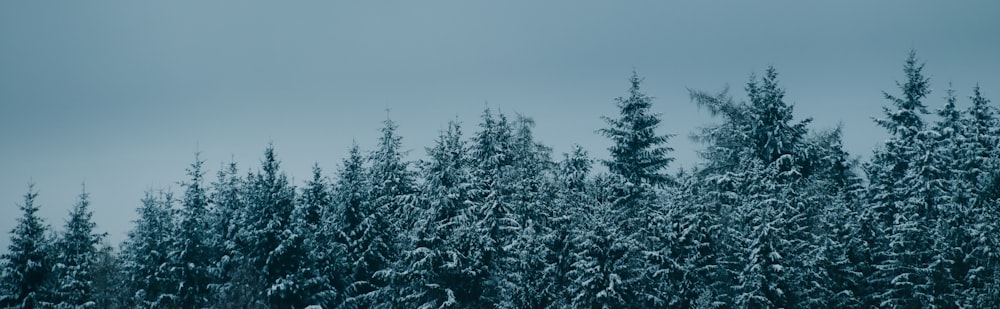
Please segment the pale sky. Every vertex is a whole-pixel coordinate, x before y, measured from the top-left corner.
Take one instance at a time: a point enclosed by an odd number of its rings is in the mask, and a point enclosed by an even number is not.
[[[537,139],[553,147],[556,160],[574,143],[582,144],[596,159],[606,158],[608,141],[593,132],[604,126],[599,116],[616,114],[613,97],[627,95],[627,79],[634,67],[645,78],[644,91],[655,97],[653,110],[664,114],[660,133],[678,134],[671,142],[677,162],[670,169],[697,165],[697,145],[686,136],[714,120],[690,102],[686,88],[716,91],[728,84],[738,99],[750,73],[775,65],[798,118],[814,117],[814,130],[845,124],[845,143],[854,156],[866,157],[887,134],[870,121],[886,103],[880,91],[894,92],[907,51],[915,48],[933,82],[928,106],[941,107],[948,82],[953,83],[965,108],[970,90],[977,82],[996,104],[1000,98],[1000,1],[898,1],[297,1],[0,1],[0,231],[0,251],[5,251],[29,181],[41,192],[37,201],[48,224],[60,230],[85,181],[98,227],[117,246],[131,227],[139,201],[146,189],[172,189],[177,194],[196,150],[200,150],[212,181],[220,165],[234,157],[243,171],[257,168],[267,142],[273,141],[286,172],[301,186],[315,161],[331,176],[353,140],[370,151],[386,113],[399,124],[404,145],[417,160],[449,120],[462,119],[467,137],[475,131],[479,115],[486,106],[535,118]]]

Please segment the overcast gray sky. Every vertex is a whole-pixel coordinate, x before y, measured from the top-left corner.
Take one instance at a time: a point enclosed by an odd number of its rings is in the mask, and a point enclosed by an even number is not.
[[[479,113],[487,106],[532,117],[537,121],[536,136],[559,154],[578,142],[598,158],[606,158],[608,142],[593,132],[605,125],[598,117],[616,113],[613,97],[625,95],[633,67],[645,78],[645,91],[656,98],[653,110],[663,113],[662,133],[675,134],[676,167],[696,165],[699,146],[686,138],[694,129],[713,120],[689,101],[686,88],[717,91],[728,83],[738,98],[749,75],[774,64],[799,117],[815,117],[815,128],[830,128],[843,122],[848,150],[863,158],[887,135],[869,119],[879,115],[883,90],[894,92],[907,51],[916,48],[932,79],[931,107],[939,107],[949,81],[963,98],[977,82],[994,102],[1000,101],[1000,1],[336,1],[0,1],[0,232],[0,251],[5,251],[28,182],[35,181],[44,218],[59,230],[85,181],[99,230],[109,232],[111,243],[118,244],[131,227],[140,198],[146,189],[176,188],[198,149],[207,163],[212,180],[221,163],[234,157],[242,169],[257,168],[266,144],[272,140],[287,172],[301,185],[315,161],[331,175],[353,140],[370,150],[389,107],[413,159],[420,157],[449,119],[462,119],[467,136],[475,131]]]

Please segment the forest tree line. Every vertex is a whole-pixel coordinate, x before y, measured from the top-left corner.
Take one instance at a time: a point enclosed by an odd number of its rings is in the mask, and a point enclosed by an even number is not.
[[[555,159],[550,148],[534,140],[532,119],[485,110],[469,138],[460,122],[451,122],[420,161],[408,161],[395,122],[386,119],[375,149],[366,153],[355,144],[334,174],[314,166],[311,178],[299,187],[288,180],[273,146],[268,146],[258,167],[242,171],[234,161],[210,176],[196,154],[178,193],[148,191],[136,210],[138,216],[125,241],[116,248],[106,245],[93,220],[86,191],[81,194],[62,230],[54,230],[37,215],[36,192],[30,185],[7,252],[1,257],[0,308],[302,308],[315,305],[325,308],[922,308],[939,307],[1000,308],[1000,125],[996,108],[974,87],[966,108],[957,107],[964,99],[947,89],[940,103],[930,96],[930,83],[914,53],[910,53],[897,89],[885,92],[884,114],[874,119],[890,136],[861,164],[843,149],[840,129],[814,129],[808,118],[796,119],[773,67],[745,84],[746,100],[737,100],[728,94],[690,90],[691,100],[720,120],[695,132],[703,162],[693,169],[670,173],[672,135],[656,133],[661,116],[651,111],[652,99],[641,90],[642,79],[633,73],[627,95],[615,99],[619,114],[603,118],[608,125],[597,132],[612,140],[609,159],[597,162],[579,146]],[[591,171],[597,163],[606,165],[607,173]]]

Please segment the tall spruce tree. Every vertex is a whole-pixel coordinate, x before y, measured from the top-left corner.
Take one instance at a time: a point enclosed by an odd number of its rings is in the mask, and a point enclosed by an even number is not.
[[[472,255],[480,259],[476,263],[483,267],[483,276],[481,301],[491,304],[499,304],[506,300],[510,300],[504,278],[504,264],[507,260],[510,248],[520,227],[520,223],[511,202],[511,187],[509,174],[513,163],[512,142],[513,136],[511,124],[503,113],[495,117],[490,109],[485,109],[481,117],[480,130],[474,135],[469,155],[475,163],[472,172],[474,185],[470,191],[470,200],[473,204],[478,232],[478,237],[469,240],[476,252]]]
[[[663,201],[658,198],[657,189],[676,183],[664,170],[674,159],[668,155],[674,150],[666,145],[672,135],[657,135],[656,130],[661,121],[660,115],[651,111],[652,97],[643,93],[640,87],[643,80],[634,70],[630,80],[629,96],[615,98],[620,115],[616,118],[602,117],[609,126],[597,132],[612,140],[613,144],[609,149],[612,159],[603,161],[613,177],[607,178],[610,195],[605,197],[612,207],[609,214],[615,216],[608,224],[618,225],[617,234],[606,235],[625,246],[617,248],[623,252],[614,254],[610,257],[623,259],[612,263],[618,266],[617,275],[630,277],[620,277],[617,292],[628,304],[654,306],[657,301],[652,289],[654,285],[641,278],[647,276],[649,271],[656,272],[649,266],[648,249],[664,245],[650,229],[655,228],[654,221],[663,219],[664,209]]]
[[[551,204],[549,223],[555,228],[548,237],[548,252],[546,272],[551,278],[541,290],[552,298],[551,307],[569,307],[574,294],[569,290],[573,283],[573,279],[569,275],[574,261],[572,253],[576,250],[574,239],[577,224],[582,224],[580,217],[586,213],[585,207],[595,201],[593,194],[593,186],[590,175],[593,165],[593,161],[589,156],[588,152],[579,145],[573,144],[571,153],[563,153],[563,159],[557,164],[553,182],[555,189]]]
[[[522,115],[517,115],[512,124],[511,155],[511,164],[508,171],[502,176],[506,178],[502,183],[507,186],[508,198],[517,229],[502,263],[503,274],[500,278],[504,299],[499,305],[503,307],[544,307],[553,302],[557,296],[550,289],[556,275],[550,269],[551,264],[546,258],[550,254],[550,241],[554,233],[553,226],[549,219],[554,215],[552,211],[553,188],[551,178],[554,166],[551,157],[551,149],[535,140],[533,131],[535,123],[532,119]]]
[[[655,131],[661,121],[659,114],[651,112],[652,98],[641,91],[640,86],[643,80],[634,70],[629,80],[631,85],[628,97],[619,97],[615,99],[620,113],[618,118],[603,117],[610,127],[599,130],[601,134],[611,139],[614,144],[609,149],[613,158],[604,162],[611,172],[636,185],[646,183],[653,185],[663,185],[669,183],[672,179],[662,171],[674,160],[667,155],[674,150],[666,145],[672,135],[658,135]]]
[[[370,155],[369,160],[371,164],[367,174],[371,192],[369,196],[373,204],[373,208],[390,224],[389,230],[385,231],[390,235],[397,235],[405,228],[411,226],[412,213],[415,209],[414,205],[416,189],[415,184],[415,175],[409,168],[411,162],[404,160],[408,152],[402,149],[402,137],[397,133],[398,125],[390,119],[386,119],[383,126],[380,130],[381,135],[377,147]],[[386,258],[394,258],[392,255]]]
[[[482,269],[477,265],[467,240],[478,235],[468,202],[468,191],[472,184],[466,147],[459,122],[448,123],[448,129],[439,135],[434,146],[427,149],[429,160],[420,164],[420,173],[423,180],[420,186],[420,197],[421,210],[415,223],[404,242],[404,248],[396,266],[398,276],[396,280],[400,304],[406,307],[437,308],[482,306],[477,297],[481,294]]]
[[[406,152],[402,150],[402,137],[397,134],[398,126],[390,119],[385,119],[377,147],[371,154],[368,160],[371,164],[367,173],[370,191],[369,196],[371,208],[365,219],[369,230],[367,241],[369,245],[363,254],[365,264],[364,277],[354,279],[366,282],[368,291],[363,296],[364,300],[386,305],[393,304],[398,298],[390,285],[393,275],[391,265],[399,256],[399,245],[404,239],[404,232],[412,225],[416,209],[416,192],[414,174],[409,169],[410,163],[404,159]]]
[[[304,254],[299,246],[291,247],[286,245],[287,240],[298,237],[292,231],[292,214],[295,207],[295,188],[290,183],[282,170],[273,145],[268,145],[260,171],[248,179],[248,213],[244,218],[248,218],[243,236],[249,245],[246,251],[250,264],[260,268],[256,287],[259,298],[255,301],[278,307],[285,305],[280,297],[272,297],[285,288],[284,278],[295,271],[298,258]]]
[[[962,304],[972,307],[1000,307],[1000,266],[997,262],[996,248],[1000,247],[1000,225],[995,223],[1000,221],[1000,121],[996,118],[997,108],[991,105],[989,100],[982,96],[980,87],[976,85],[970,98],[973,103],[966,112],[966,140],[970,145],[966,152],[970,161],[963,177],[967,186],[973,190],[972,199],[965,215],[970,221],[963,228],[971,241],[965,243],[963,252],[967,253],[960,262],[966,265],[968,271],[959,279],[967,285],[962,298]]]
[[[930,183],[937,176],[931,162],[933,153],[928,132],[922,115],[927,114],[926,107],[922,100],[930,93],[929,80],[922,74],[923,64],[918,63],[915,52],[911,51],[904,65],[905,82],[898,84],[903,96],[884,94],[893,106],[884,108],[886,118],[876,119],[876,123],[888,130],[891,136],[882,149],[877,150],[866,170],[870,182],[867,215],[884,238],[872,239],[877,243],[872,262],[877,267],[872,276],[873,292],[870,304],[889,307],[930,306],[933,301],[932,280],[930,273],[931,242],[929,228],[935,224],[934,204]]]
[[[380,231],[368,229],[369,223],[366,219],[370,212],[370,204],[368,196],[370,192],[365,169],[365,158],[362,154],[357,144],[353,144],[350,150],[348,158],[344,159],[339,170],[339,176],[334,188],[334,198],[341,212],[338,217],[339,229],[342,234],[339,238],[346,246],[346,254],[348,271],[342,280],[334,283],[337,288],[343,292],[343,306],[349,308],[357,308],[369,306],[365,301],[364,296],[371,291],[367,279],[373,271],[369,271],[365,253],[370,247],[371,233],[376,233]]]
[[[286,260],[294,266],[290,273],[279,279],[280,285],[273,286],[270,292],[271,302],[279,304],[275,307],[301,308],[311,305],[322,305],[333,306],[337,295],[330,282],[332,276],[336,275],[342,263],[342,246],[334,241],[332,230],[324,227],[326,213],[332,211],[332,200],[326,179],[318,165],[313,165],[313,176],[302,190],[292,216],[292,227],[283,238],[282,247]]]
[[[98,245],[105,235],[95,232],[96,224],[92,219],[92,213],[89,208],[89,194],[84,190],[70,212],[70,217],[66,223],[64,232],[56,243],[56,255],[53,270],[56,276],[55,283],[55,292],[51,300],[58,308],[83,308],[96,307],[96,300],[93,289],[95,278],[95,271],[98,255]]]
[[[208,219],[210,232],[207,239],[214,253],[210,270],[213,282],[208,285],[210,306],[221,307],[231,304],[246,304],[250,302],[250,282],[256,280],[249,277],[256,272],[247,266],[238,233],[242,228],[244,208],[247,204],[246,181],[239,174],[236,162],[231,161],[220,168],[213,183],[210,198],[212,205],[209,209]]]
[[[186,170],[189,180],[179,183],[185,190],[181,204],[179,223],[176,234],[172,237],[172,250],[168,255],[171,275],[177,285],[173,289],[178,298],[179,306],[187,308],[198,308],[206,306],[209,296],[208,286],[213,280],[210,267],[215,255],[212,251],[210,231],[209,214],[211,210],[207,193],[203,183],[204,172],[202,167],[204,162],[200,158],[200,153],[195,153],[195,161]]]
[[[121,246],[122,250],[121,257],[123,271],[125,275],[126,296],[131,307],[152,308],[171,308],[176,307],[176,295],[172,293],[177,284],[173,281],[168,268],[170,245],[169,240],[163,235],[170,235],[175,230],[171,210],[173,199],[171,194],[162,192],[155,194],[151,191],[147,191],[141,201],[142,205],[137,210],[138,216],[134,226]]]
[[[570,239],[571,247],[569,251],[570,269],[567,275],[571,281],[567,289],[570,297],[568,301],[571,307],[582,308],[643,308],[642,300],[637,298],[635,289],[640,278],[641,265],[635,265],[641,259],[638,241],[628,233],[618,221],[613,204],[609,201],[582,204],[579,213],[575,214],[577,221],[572,227]],[[598,179],[597,185],[607,184]]]
[[[691,90],[692,100],[724,119],[723,123],[702,129],[695,139],[707,143],[707,149],[701,153],[707,162],[697,175],[702,183],[700,203],[706,203],[722,214],[722,233],[717,236],[723,242],[719,263],[728,269],[728,273],[718,273],[715,282],[729,282],[729,287],[716,287],[698,294],[716,297],[732,293],[732,299],[738,306],[825,306],[826,293],[821,286],[828,281],[826,271],[819,260],[824,244],[821,240],[821,216],[827,204],[813,200],[805,191],[814,183],[808,176],[827,170],[829,166],[810,157],[812,150],[820,150],[824,147],[811,147],[806,141],[808,119],[796,122],[793,118],[793,107],[784,101],[784,89],[779,86],[775,69],[769,66],[762,79],[752,76],[745,89],[749,98],[748,102],[737,103],[724,91],[716,96]],[[724,299],[702,298],[705,304],[717,303]],[[685,256],[694,251],[681,250]]]
[[[24,202],[18,207],[24,214],[17,220],[17,224],[11,232],[11,240],[6,253],[2,255],[2,272],[0,278],[0,306],[12,308],[40,308],[45,306],[50,292],[48,283],[52,280],[51,261],[47,253],[49,249],[49,244],[45,234],[48,229],[43,220],[36,214],[40,208],[34,202],[38,195],[33,184],[29,184],[27,192],[24,196]]]

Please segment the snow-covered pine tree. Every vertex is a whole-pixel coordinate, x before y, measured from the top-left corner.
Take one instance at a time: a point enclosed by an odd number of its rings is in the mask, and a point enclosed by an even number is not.
[[[402,137],[397,133],[398,125],[390,119],[386,119],[383,126],[380,130],[381,135],[377,147],[370,155],[368,160],[371,164],[367,174],[371,192],[369,194],[373,207],[390,225],[386,232],[394,237],[398,237],[401,231],[410,227],[414,217],[416,194],[415,175],[409,168],[411,162],[404,160],[409,151],[402,150]],[[387,256],[390,261],[394,260],[395,255]],[[396,247],[391,249],[396,252]]]
[[[507,251],[517,245],[512,245],[521,229],[522,224],[517,216],[515,205],[511,202],[513,186],[511,180],[514,159],[513,148],[513,133],[510,122],[502,112],[497,117],[487,108],[481,116],[480,129],[473,137],[470,149],[470,158],[476,164],[472,167],[473,185],[470,191],[470,200],[473,205],[478,232],[477,237],[467,240],[475,251],[471,254],[479,259],[476,263],[483,266],[481,301],[496,305],[509,304],[513,302],[510,294],[511,290],[505,278],[511,270],[505,264],[512,253]]]
[[[310,305],[325,305],[331,307],[336,305],[337,292],[330,283],[331,277],[338,272],[343,263],[343,246],[335,241],[335,230],[326,226],[327,213],[332,211],[333,201],[327,181],[318,165],[313,166],[313,176],[302,189],[298,202],[292,216],[292,227],[288,234],[283,237],[282,244],[285,254],[285,260],[294,264],[292,271],[279,280],[280,284],[273,286],[269,296],[273,307],[282,307],[301,308]]]
[[[466,146],[459,122],[451,121],[448,125],[448,129],[439,135],[433,147],[427,148],[429,160],[421,164],[420,174],[423,179],[420,188],[421,211],[411,231],[407,231],[409,236],[405,241],[401,257],[395,265],[397,275],[395,285],[398,292],[400,306],[418,308],[474,307],[485,305],[478,298],[482,291],[483,270],[471,254],[469,239],[477,236],[477,231],[468,202],[468,191],[471,186]]]
[[[791,299],[792,283],[787,280],[789,269],[788,261],[790,257],[784,250],[782,241],[788,237],[787,231],[782,228],[788,224],[784,210],[789,208],[777,195],[780,185],[774,178],[776,172],[775,165],[766,165],[757,157],[748,160],[744,179],[746,183],[740,185],[747,190],[741,194],[743,200],[734,213],[738,225],[736,237],[739,242],[735,260],[740,267],[736,270],[736,281],[734,287],[734,303],[736,307],[747,308],[784,308],[795,305]]]
[[[996,107],[991,105],[989,100],[982,96],[980,87],[976,85],[970,98],[973,103],[966,112],[967,116],[964,120],[966,128],[966,140],[970,144],[967,158],[971,160],[964,176],[965,184],[974,191],[966,215],[970,220],[962,229],[968,233],[970,241],[964,245],[966,256],[959,262],[967,265],[968,270],[963,277],[959,278],[967,286],[963,292],[962,305],[985,308],[1000,306],[1000,265],[996,261],[1000,255],[995,251],[1000,245],[1000,225],[995,223],[1000,221],[1000,121],[996,118],[997,112]]]
[[[974,144],[973,157],[973,165],[967,176],[976,189],[977,201],[984,205],[990,202],[996,202],[1000,197],[1000,121],[997,117],[997,107],[990,104],[990,100],[982,96],[980,87],[976,85],[973,90],[973,95],[969,97],[973,103],[966,112],[968,116],[966,120],[968,139]]]
[[[317,162],[312,166],[312,177],[301,190],[299,197],[300,202],[297,206],[297,211],[301,213],[298,217],[302,219],[303,223],[311,230],[318,230],[326,213],[333,211],[333,200],[328,180]]]
[[[574,214],[576,221],[571,227],[569,240],[571,244],[569,249],[570,269],[567,275],[571,281],[566,291],[570,294],[569,305],[576,308],[644,308],[643,303],[635,297],[636,280],[640,280],[642,265],[636,264],[642,260],[640,245],[636,238],[625,231],[618,219],[612,199],[580,205],[580,211]],[[598,179],[597,186],[606,185],[618,180],[603,180]]]
[[[355,142],[350,149],[348,157],[343,160],[338,171],[338,177],[333,187],[333,197],[341,213],[337,216],[338,220],[338,229],[344,234],[339,237],[353,252],[351,242],[356,240],[354,232],[358,230],[367,210],[367,196],[368,192],[364,165],[365,159],[361,154],[359,147]]]
[[[961,111],[957,108],[954,90],[949,87],[945,95],[946,105],[937,111],[939,119],[935,121],[931,130],[934,134],[933,139],[928,140],[931,158],[930,163],[936,177],[924,184],[931,187],[935,192],[932,198],[934,219],[929,217],[931,249],[930,265],[926,268],[932,281],[931,286],[933,292],[932,306],[939,307],[955,306],[960,302],[963,292],[968,289],[963,279],[970,268],[964,259],[969,254],[967,245],[972,242],[966,226],[973,224],[970,215],[970,204],[974,190],[966,180],[966,175],[972,168],[972,145],[967,138],[965,123]]]
[[[362,301],[375,303],[381,305],[390,305],[398,299],[390,284],[395,276],[390,265],[398,259],[400,250],[399,245],[406,237],[404,232],[411,227],[417,211],[414,173],[408,169],[410,162],[404,160],[406,152],[402,150],[401,137],[396,132],[398,126],[390,119],[386,119],[380,131],[381,135],[376,149],[369,156],[370,167],[367,173],[370,191],[368,195],[371,208],[362,222],[368,230],[366,242],[368,246],[362,254],[365,266],[361,277],[355,277],[356,282],[364,282],[368,291],[358,296]]]
[[[808,195],[801,191],[810,184],[806,167],[811,165],[804,141],[810,119],[793,121],[793,106],[784,102],[784,90],[778,85],[776,69],[769,67],[761,80],[754,75],[746,86],[749,102],[735,103],[724,91],[715,96],[691,90],[692,100],[725,120],[722,124],[703,128],[696,139],[709,144],[701,154],[707,161],[697,176],[703,179],[703,203],[716,204],[723,217],[723,254],[720,259],[733,277],[728,288],[714,288],[716,297],[731,292],[736,303],[745,306],[808,306],[823,305],[824,299],[822,283],[827,281],[825,270],[816,259],[822,248],[820,227],[824,204],[811,202]]]
[[[415,175],[409,168],[411,162],[404,160],[409,151],[402,150],[402,137],[397,133],[398,125],[390,119],[386,119],[383,126],[380,130],[381,134],[377,147],[370,155],[368,160],[371,164],[367,174],[369,178],[371,192],[369,196],[373,204],[373,208],[381,211],[383,216],[391,216],[389,233],[396,236],[401,231],[411,226],[413,217],[411,213],[415,210],[414,204],[416,191],[415,184]]]
[[[624,243],[631,244],[621,249],[632,251],[621,255],[632,260],[617,261],[623,266],[635,268],[622,272],[637,276],[621,278],[622,286],[617,289],[630,305],[655,306],[658,298],[651,282],[638,276],[650,277],[664,264],[647,260],[651,248],[667,248],[667,240],[651,230],[662,226],[653,222],[666,222],[667,209],[658,195],[657,189],[676,183],[664,170],[674,159],[668,155],[674,150],[666,145],[672,135],[657,135],[656,130],[661,121],[660,115],[651,111],[652,98],[641,91],[642,80],[634,70],[630,79],[629,97],[616,97],[619,117],[602,117],[609,126],[597,132],[612,140],[613,145],[609,148],[611,159],[603,162],[611,173],[609,186],[612,192],[610,196],[605,197],[614,205],[612,211],[618,219],[611,221],[619,225],[619,232],[632,239]],[[649,266],[651,261],[657,266]]]
[[[55,250],[56,254],[53,269],[55,276],[55,290],[50,301],[58,308],[87,308],[96,307],[96,300],[93,295],[94,273],[97,260],[97,246],[105,235],[95,232],[96,224],[92,219],[92,213],[89,208],[89,194],[84,189],[71,211],[63,232],[57,241]]]
[[[608,128],[600,129],[599,133],[611,139],[614,144],[609,148],[612,158],[603,162],[611,172],[624,178],[624,180],[635,185],[646,184],[657,186],[671,183],[671,178],[662,171],[672,162],[674,158],[667,156],[674,150],[666,145],[672,135],[658,135],[655,131],[661,121],[659,114],[651,112],[651,106],[652,98],[641,91],[640,86],[643,80],[634,70],[630,81],[629,97],[619,97],[615,99],[620,113],[618,118],[602,117],[608,124]]]
[[[172,239],[171,250],[168,254],[169,263],[168,268],[174,283],[178,284],[171,288],[171,292],[178,297],[178,306],[186,308],[200,308],[206,306],[209,296],[208,285],[213,281],[211,269],[215,255],[211,247],[209,231],[209,200],[203,184],[204,172],[202,168],[204,161],[200,159],[200,153],[195,153],[195,161],[185,170],[190,180],[179,183],[185,190],[181,203],[180,216],[176,230],[176,234],[168,238]]]
[[[330,179],[324,175],[318,165],[314,165],[313,172],[313,177],[302,190],[299,203],[302,207],[297,216],[306,219],[300,221],[307,223],[301,227],[307,230],[303,235],[308,235],[311,248],[308,261],[312,262],[316,273],[303,272],[301,277],[306,278],[309,301],[314,304],[320,304],[326,307],[333,307],[342,299],[343,293],[341,282],[348,268],[346,264],[346,245],[339,241],[340,233],[337,217],[341,211],[337,205]]]
[[[793,106],[784,102],[785,90],[778,85],[777,72],[773,66],[769,66],[758,85],[756,77],[752,76],[750,82],[745,86],[750,101],[748,105],[752,119],[752,129],[749,133],[750,145],[754,150],[756,157],[766,164],[770,164],[785,155],[795,154],[807,132],[806,125],[812,121],[811,117],[797,122],[793,121]],[[792,167],[782,167],[782,171],[786,171]],[[795,160],[801,161],[800,157]]]
[[[131,307],[148,308],[169,308],[176,305],[175,300],[177,295],[171,294],[177,284],[171,281],[170,274],[167,267],[170,243],[163,235],[170,235],[174,230],[171,210],[173,199],[171,194],[162,192],[155,194],[151,191],[147,191],[141,201],[142,205],[137,209],[138,217],[133,228],[128,234],[127,238],[123,243],[121,257],[123,271],[126,277],[124,284],[127,292],[126,296]]]
[[[551,287],[557,274],[552,272],[547,257],[551,255],[549,245],[555,231],[550,220],[553,215],[552,207],[553,193],[551,177],[553,170],[553,164],[551,158],[551,149],[535,140],[533,135],[534,121],[530,118],[518,114],[513,123],[511,146],[511,167],[502,176],[508,178],[501,183],[510,186],[508,199],[516,221],[519,226],[511,243],[506,249],[507,254],[502,262],[504,273],[500,280],[501,294],[505,296],[499,307],[534,308],[544,307],[553,302],[558,295],[552,294]]]
[[[510,187],[503,181],[508,180],[504,176],[510,169],[512,157],[511,152],[511,128],[506,116],[501,113],[495,117],[492,111],[488,108],[483,111],[479,125],[480,130],[473,136],[469,151],[469,157],[475,165],[472,168],[473,186],[470,191],[469,199],[473,204],[478,237],[468,240],[475,251],[470,255],[482,259],[475,262],[483,267],[481,299],[484,303],[499,304],[504,297],[500,279],[504,275],[502,265],[507,246],[512,241],[518,225],[514,212],[508,200],[510,194],[506,190]]]
[[[885,96],[892,104],[892,108],[884,107],[886,118],[876,119],[876,123],[888,130],[891,136],[884,144],[884,148],[876,150],[871,162],[866,166],[869,182],[867,217],[874,221],[879,238],[869,240],[877,244],[873,254],[875,270],[870,276],[874,291],[870,305],[891,307],[930,306],[933,301],[932,278],[928,276],[931,254],[930,227],[934,226],[934,198],[930,181],[938,179],[932,164],[933,156],[930,142],[935,134],[926,129],[922,115],[928,113],[922,100],[930,93],[929,80],[922,74],[923,64],[918,63],[915,52],[911,51],[904,67],[906,81],[898,84],[902,91],[901,98],[885,92]]]
[[[754,156],[752,151],[748,150],[750,144],[747,132],[752,130],[752,116],[745,104],[735,102],[726,88],[717,95],[688,89],[691,99],[701,107],[707,108],[711,115],[724,118],[721,123],[701,128],[700,132],[693,136],[694,140],[704,143],[706,148],[698,153],[705,162],[697,169],[692,171],[693,182],[697,189],[691,199],[679,202],[683,208],[685,203],[692,203],[718,215],[719,227],[715,248],[715,269],[707,274],[712,279],[704,285],[705,290],[700,292],[695,307],[709,307],[732,306],[736,296],[737,276],[742,270],[743,265],[740,259],[742,233],[738,229],[741,225],[738,211],[747,196],[743,185],[747,176],[745,166]],[[684,258],[691,254],[680,249],[678,258]],[[710,214],[707,218],[710,223],[714,219]]]
[[[700,172],[696,170],[691,173],[682,172],[675,177],[678,185],[668,201],[672,206],[667,209],[663,220],[657,222],[657,235],[660,239],[660,246],[651,248],[646,254],[651,263],[647,276],[651,282],[654,298],[652,302],[661,306],[680,308],[707,308],[723,306],[729,301],[725,296],[728,288],[728,274],[721,259],[726,254],[723,236],[724,226],[720,203],[705,194],[714,192],[701,177],[696,177]]]
[[[215,288],[223,288],[227,294],[219,295],[229,301],[228,305],[243,307],[259,307],[267,305],[269,292],[272,288],[288,271],[288,264],[282,257],[282,237],[291,226],[291,217],[295,203],[295,188],[290,184],[281,168],[273,146],[269,144],[265,151],[265,156],[261,163],[261,170],[249,173],[244,180],[241,203],[227,202],[244,205],[237,210],[235,228],[231,230],[234,236],[232,245],[234,256],[223,257],[219,265],[230,265],[234,268],[230,274],[229,284],[221,283]]]
[[[867,264],[868,246],[862,240],[860,218],[861,196],[863,188],[860,176],[856,172],[856,163],[843,148],[841,127],[834,130],[818,132],[810,135],[804,143],[805,161],[803,165],[803,175],[808,175],[807,181],[802,189],[803,197],[810,207],[820,212],[818,216],[819,223],[813,226],[819,251],[805,256],[825,269],[826,277],[813,276],[817,281],[826,306],[841,307],[859,307],[864,295],[868,295],[866,279],[860,276],[866,272],[870,273],[872,265]]]
[[[341,212],[338,216],[339,230],[341,234],[338,239],[346,245],[347,271],[340,280],[333,282],[335,288],[343,292],[342,305],[347,308],[362,308],[370,305],[363,301],[363,295],[371,290],[368,285],[367,279],[375,270],[369,271],[364,253],[370,248],[369,241],[373,238],[368,234],[380,232],[369,229],[367,218],[370,211],[370,202],[368,196],[370,190],[366,175],[367,171],[364,165],[366,160],[362,154],[357,144],[353,144],[350,150],[348,158],[344,159],[339,170],[339,176],[334,187],[334,198]]]
[[[592,168],[593,160],[589,158],[588,152],[578,145],[573,145],[571,153],[563,153],[563,159],[557,165],[554,179],[555,195],[551,205],[549,222],[553,228],[547,242],[548,248],[547,266],[544,270],[549,276],[548,285],[540,288],[548,297],[552,298],[551,307],[570,307],[574,294],[569,290],[573,285],[573,279],[568,275],[572,269],[574,260],[572,254],[575,249],[573,242],[574,233],[577,229],[575,225],[585,223],[580,220],[585,213],[585,205],[592,205],[595,200],[592,195],[592,188],[589,174]]]
[[[281,167],[273,146],[268,144],[260,170],[247,179],[247,206],[243,215],[243,229],[237,236],[245,246],[243,253],[247,259],[245,262],[259,271],[256,281],[251,287],[255,294],[253,306],[272,305],[281,305],[268,296],[283,286],[282,278],[295,270],[298,254],[283,244],[287,238],[294,236],[291,232],[292,224],[292,213],[295,207],[295,188],[289,182]]]
[[[49,283],[52,279],[51,261],[47,253],[50,246],[46,237],[47,227],[42,219],[36,214],[40,208],[34,203],[38,194],[33,184],[29,184],[27,192],[24,196],[24,203],[18,206],[23,213],[21,217],[17,219],[17,224],[11,232],[10,244],[6,253],[2,255],[2,273],[0,273],[0,306],[7,308],[35,308],[44,306],[51,291]]]
[[[246,184],[244,180],[239,174],[237,163],[233,161],[223,165],[216,174],[217,178],[212,184],[210,199],[212,205],[209,209],[208,227],[210,232],[207,239],[214,255],[211,259],[210,271],[213,282],[208,285],[210,307],[223,307],[230,304],[246,304],[250,303],[251,294],[250,285],[256,278],[249,278],[255,271],[249,269],[237,238],[242,226],[244,210],[246,203]]]

